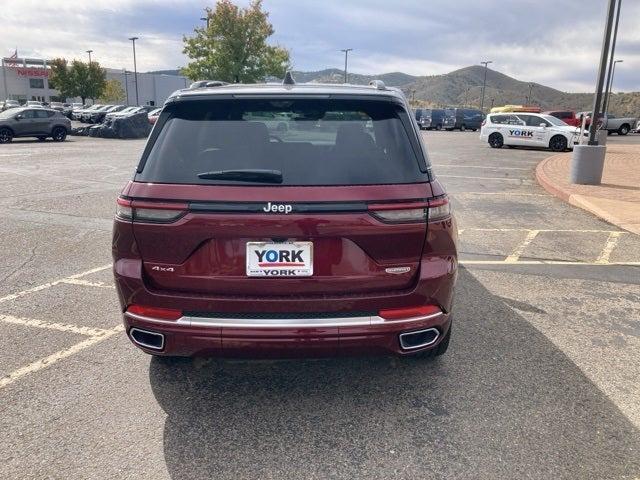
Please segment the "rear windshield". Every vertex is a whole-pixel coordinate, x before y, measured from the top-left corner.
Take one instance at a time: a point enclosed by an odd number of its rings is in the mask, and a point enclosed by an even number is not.
[[[408,115],[401,107],[391,102],[336,99],[284,99],[244,99],[176,102],[165,107],[159,123],[161,130],[147,156],[140,164],[136,180],[157,183],[212,184],[236,185],[249,182],[229,180],[199,178],[198,174],[212,171],[245,169],[276,170],[282,173],[282,185],[343,185],[428,182],[427,164],[412,129]]]

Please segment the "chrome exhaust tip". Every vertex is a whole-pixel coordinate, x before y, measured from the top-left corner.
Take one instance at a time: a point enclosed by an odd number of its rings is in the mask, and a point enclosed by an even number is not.
[[[400,347],[404,350],[411,350],[429,346],[433,344],[438,340],[440,333],[438,329],[434,328],[429,328],[426,329],[399,334]]]
[[[149,331],[140,329],[135,327],[130,329],[129,334],[130,337],[134,343],[145,348],[155,350],[162,350],[164,347],[164,335],[159,333]]]

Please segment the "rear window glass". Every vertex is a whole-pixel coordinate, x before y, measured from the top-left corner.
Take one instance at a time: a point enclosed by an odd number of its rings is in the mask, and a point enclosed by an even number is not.
[[[165,107],[161,119],[162,128],[135,180],[158,183],[212,184],[247,184],[251,182],[198,178],[200,173],[224,170],[276,170],[282,173],[282,185],[343,185],[428,182],[425,158],[421,158],[417,139],[408,137],[413,133],[408,115],[401,107],[390,102],[334,99],[284,99],[244,99],[176,102]]]

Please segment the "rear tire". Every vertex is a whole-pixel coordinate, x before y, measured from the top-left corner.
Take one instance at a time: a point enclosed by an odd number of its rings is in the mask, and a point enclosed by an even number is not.
[[[58,142],[62,142],[66,139],[67,133],[67,132],[66,128],[62,127],[55,127],[52,132],[52,137],[54,141]]]
[[[629,133],[630,129],[629,125],[625,124],[624,124],[618,129],[617,133],[620,135],[626,135]]]
[[[9,143],[12,141],[13,137],[13,133],[10,129],[6,128],[1,128],[0,131],[0,144],[3,143]]]
[[[493,148],[500,148],[504,145],[504,141],[503,137],[500,133],[494,132],[489,136],[488,141],[489,145]]]
[[[567,140],[564,136],[560,135],[556,135],[550,139],[549,146],[549,148],[553,151],[558,152],[562,152],[566,150],[567,148]]]

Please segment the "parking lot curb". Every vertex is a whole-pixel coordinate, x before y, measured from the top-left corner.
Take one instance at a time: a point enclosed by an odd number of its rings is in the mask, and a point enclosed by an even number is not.
[[[583,209],[608,222],[630,232],[640,235],[640,221],[632,214],[631,222],[628,212],[640,212],[640,201],[633,199],[629,201],[613,195],[607,196],[602,196],[591,194],[575,193],[585,186],[576,186],[568,183],[571,153],[564,153],[554,155],[543,160],[536,166],[535,172],[536,180],[547,192],[576,207]],[[595,193],[598,189],[607,188],[598,186],[587,186]],[[622,211],[623,215],[617,213]]]

